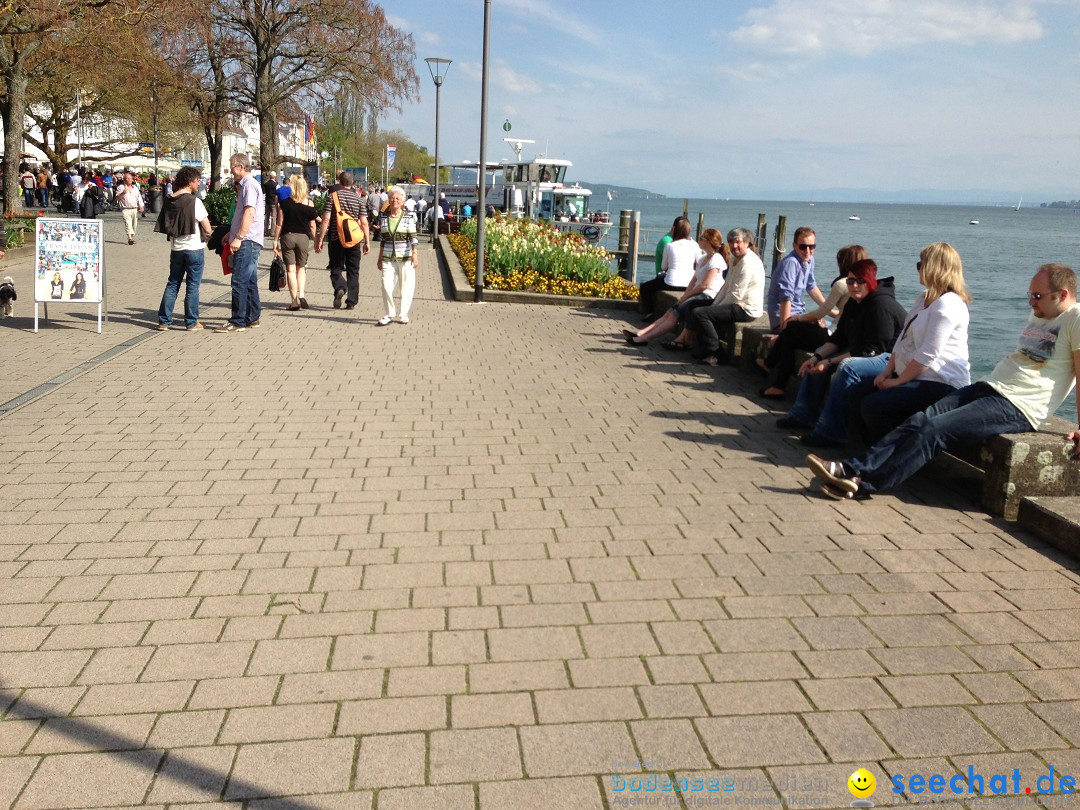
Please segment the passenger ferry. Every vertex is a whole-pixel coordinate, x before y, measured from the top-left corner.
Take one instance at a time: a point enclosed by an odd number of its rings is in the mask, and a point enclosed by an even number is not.
[[[488,163],[484,172],[487,204],[514,217],[550,222],[559,230],[577,233],[591,243],[601,242],[611,226],[610,213],[591,209],[592,190],[576,184],[572,186],[565,185],[566,172],[573,164],[568,160],[539,157],[529,161]],[[450,170],[451,182],[438,187],[455,210],[466,204],[475,208],[478,198],[480,166],[476,163],[464,162],[440,165]],[[424,195],[430,199],[434,187],[427,184],[403,184],[402,188],[408,196]]]

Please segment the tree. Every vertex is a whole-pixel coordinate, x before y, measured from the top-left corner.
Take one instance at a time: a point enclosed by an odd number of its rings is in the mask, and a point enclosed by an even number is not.
[[[215,0],[214,19],[221,32],[235,38],[241,45],[234,75],[241,79],[238,96],[253,109],[260,122],[260,166],[267,168],[279,166],[278,123],[283,116],[299,116],[303,105],[316,106],[321,98],[351,97],[370,107],[399,107],[401,101],[411,98],[420,85],[413,66],[415,53],[412,36],[388,24],[384,12],[370,0]]]
[[[20,196],[17,189],[18,167],[21,157],[26,124],[27,92],[31,80],[37,80],[50,65],[45,56],[59,49],[62,42],[85,37],[90,39],[99,27],[107,23],[113,28],[138,22],[158,0],[4,0],[0,5],[0,115],[4,130],[3,182],[6,212],[16,212]]]

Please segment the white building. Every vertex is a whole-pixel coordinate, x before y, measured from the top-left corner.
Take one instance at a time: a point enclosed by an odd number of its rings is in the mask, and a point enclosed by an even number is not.
[[[103,119],[95,117],[82,120],[82,140],[87,142],[114,141],[120,152],[134,151],[138,154],[120,158],[114,158],[92,150],[80,150],[78,134],[74,145],[70,146],[66,156],[69,163],[81,162],[93,166],[108,165],[114,168],[130,167],[140,172],[154,171],[155,165],[153,143],[136,141],[137,135],[131,122],[122,118]],[[258,117],[252,114],[242,114],[229,117],[223,132],[222,143],[223,170],[227,171],[227,159],[237,152],[249,154],[253,167],[258,165],[260,135]],[[173,147],[167,134],[159,133],[159,154],[156,166],[162,173],[174,173],[183,165],[193,165],[208,172],[210,167],[210,151],[204,142],[187,149]],[[278,128],[279,153],[286,166],[293,164],[299,169],[305,162],[316,158],[314,145],[304,145],[305,127],[304,122],[280,122]],[[31,163],[45,162],[48,158],[39,150],[24,140],[23,152]],[[30,131],[37,139],[41,140],[41,132],[35,128]]]

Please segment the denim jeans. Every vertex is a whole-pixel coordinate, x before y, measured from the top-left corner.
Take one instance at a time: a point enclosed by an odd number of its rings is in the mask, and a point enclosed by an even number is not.
[[[46,188],[40,188],[37,190],[39,205],[40,208],[47,208],[49,203],[49,190],[47,186]]]
[[[160,325],[171,325],[173,311],[181,282],[186,278],[186,292],[184,302],[185,326],[190,329],[198,322],[199,312],[199,289],[204,267],[205,254],[203,250],[176,250],[170,252],[170,273],[160,305],[158,316]]]
[[[261,313],[261,305],[258,287],[258,259],[261,252],[261,246],[250,240],[245,239],[238,250],[232,254],[233,266],[231,285],[232,293],[230,322],[236,326],[241,327],[259,320]]]
[[[863,398],[860,408],[863,437],[867,444],[873,444],[913,415],[922,411],[956,389],[948,384],[940,381],[916,379],[886,390],[876,390]]]
[[[29,208],[33,207],[35,204],[35,189],[24,188],[23,189],[23,199],[24,207]]]
[[[840,442],[846,441],[849,409],[853,403],[857,407],[863,396],[873,390],[873,380],[886,366],[890,354],[885,354],[864,358],[848,358],[841,362],[830,379],[826,374],[804,374],[794,405],[787,416],[806,425],[813,425],[813,434]],[[818,411],[819,404],[824,396],[824,403]]]
[[[993,435],[1032,431],[1032,426],[1020,411],[1008,400],[1000,395],[988,383],[980,382],[949,393],[924,411],[914,415],[858,457],[843,462],[848,471],[862,479],[860,491],[874,492],[893,488],[917,472],[939,451],[980,441]]]

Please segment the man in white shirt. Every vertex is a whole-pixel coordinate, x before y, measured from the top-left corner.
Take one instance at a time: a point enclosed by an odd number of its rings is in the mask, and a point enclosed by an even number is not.
[[[196,192],[200,183],[200,172],[193,167],[185,166],[176,175],[173,192],[164,198],[156,230],[166,233],[171,242],[169,278],[159,308],[157,330],[166,332],[171,326],[173,310],[181,282],[186,278],[186,292],[184,304],[186,331],[192,332],[204,329],[199,320],[199,288],[203,272],[205,256],[204,242],[211,232],[207,210]]]
[[[122,213],[127,233],[127,245],[133,245],[138,219],[138,214],[144,210],[144,205],[141,193],[134,175],[131,171],[125,171],[122,182],[116,187],[115,200]]]
[[[1004,358],[985,379],[950,393],[926,410],[911,417],[858,457],[841,461],[826,461],[813,454],[806,457],[807,465],[823,482],[821,492],[832,499],[848,499],[896,487],[920,469],[941,449],[978,442],[995,435],[1028,432],[1036,429],[1058,408],[1072,390],[1080,373],[1080,307],[1076,303],[1077,285],[1075,272],[1064,264],[1053,263],[1040,266],[1029,283],[1028,302],[1032,312],[1014,352]],[[1080,428],[1067,433],[1064,439],[1073,445],[1072,457],[1080,460]],[[1076,418],[1080,425],[1080,402]]]

